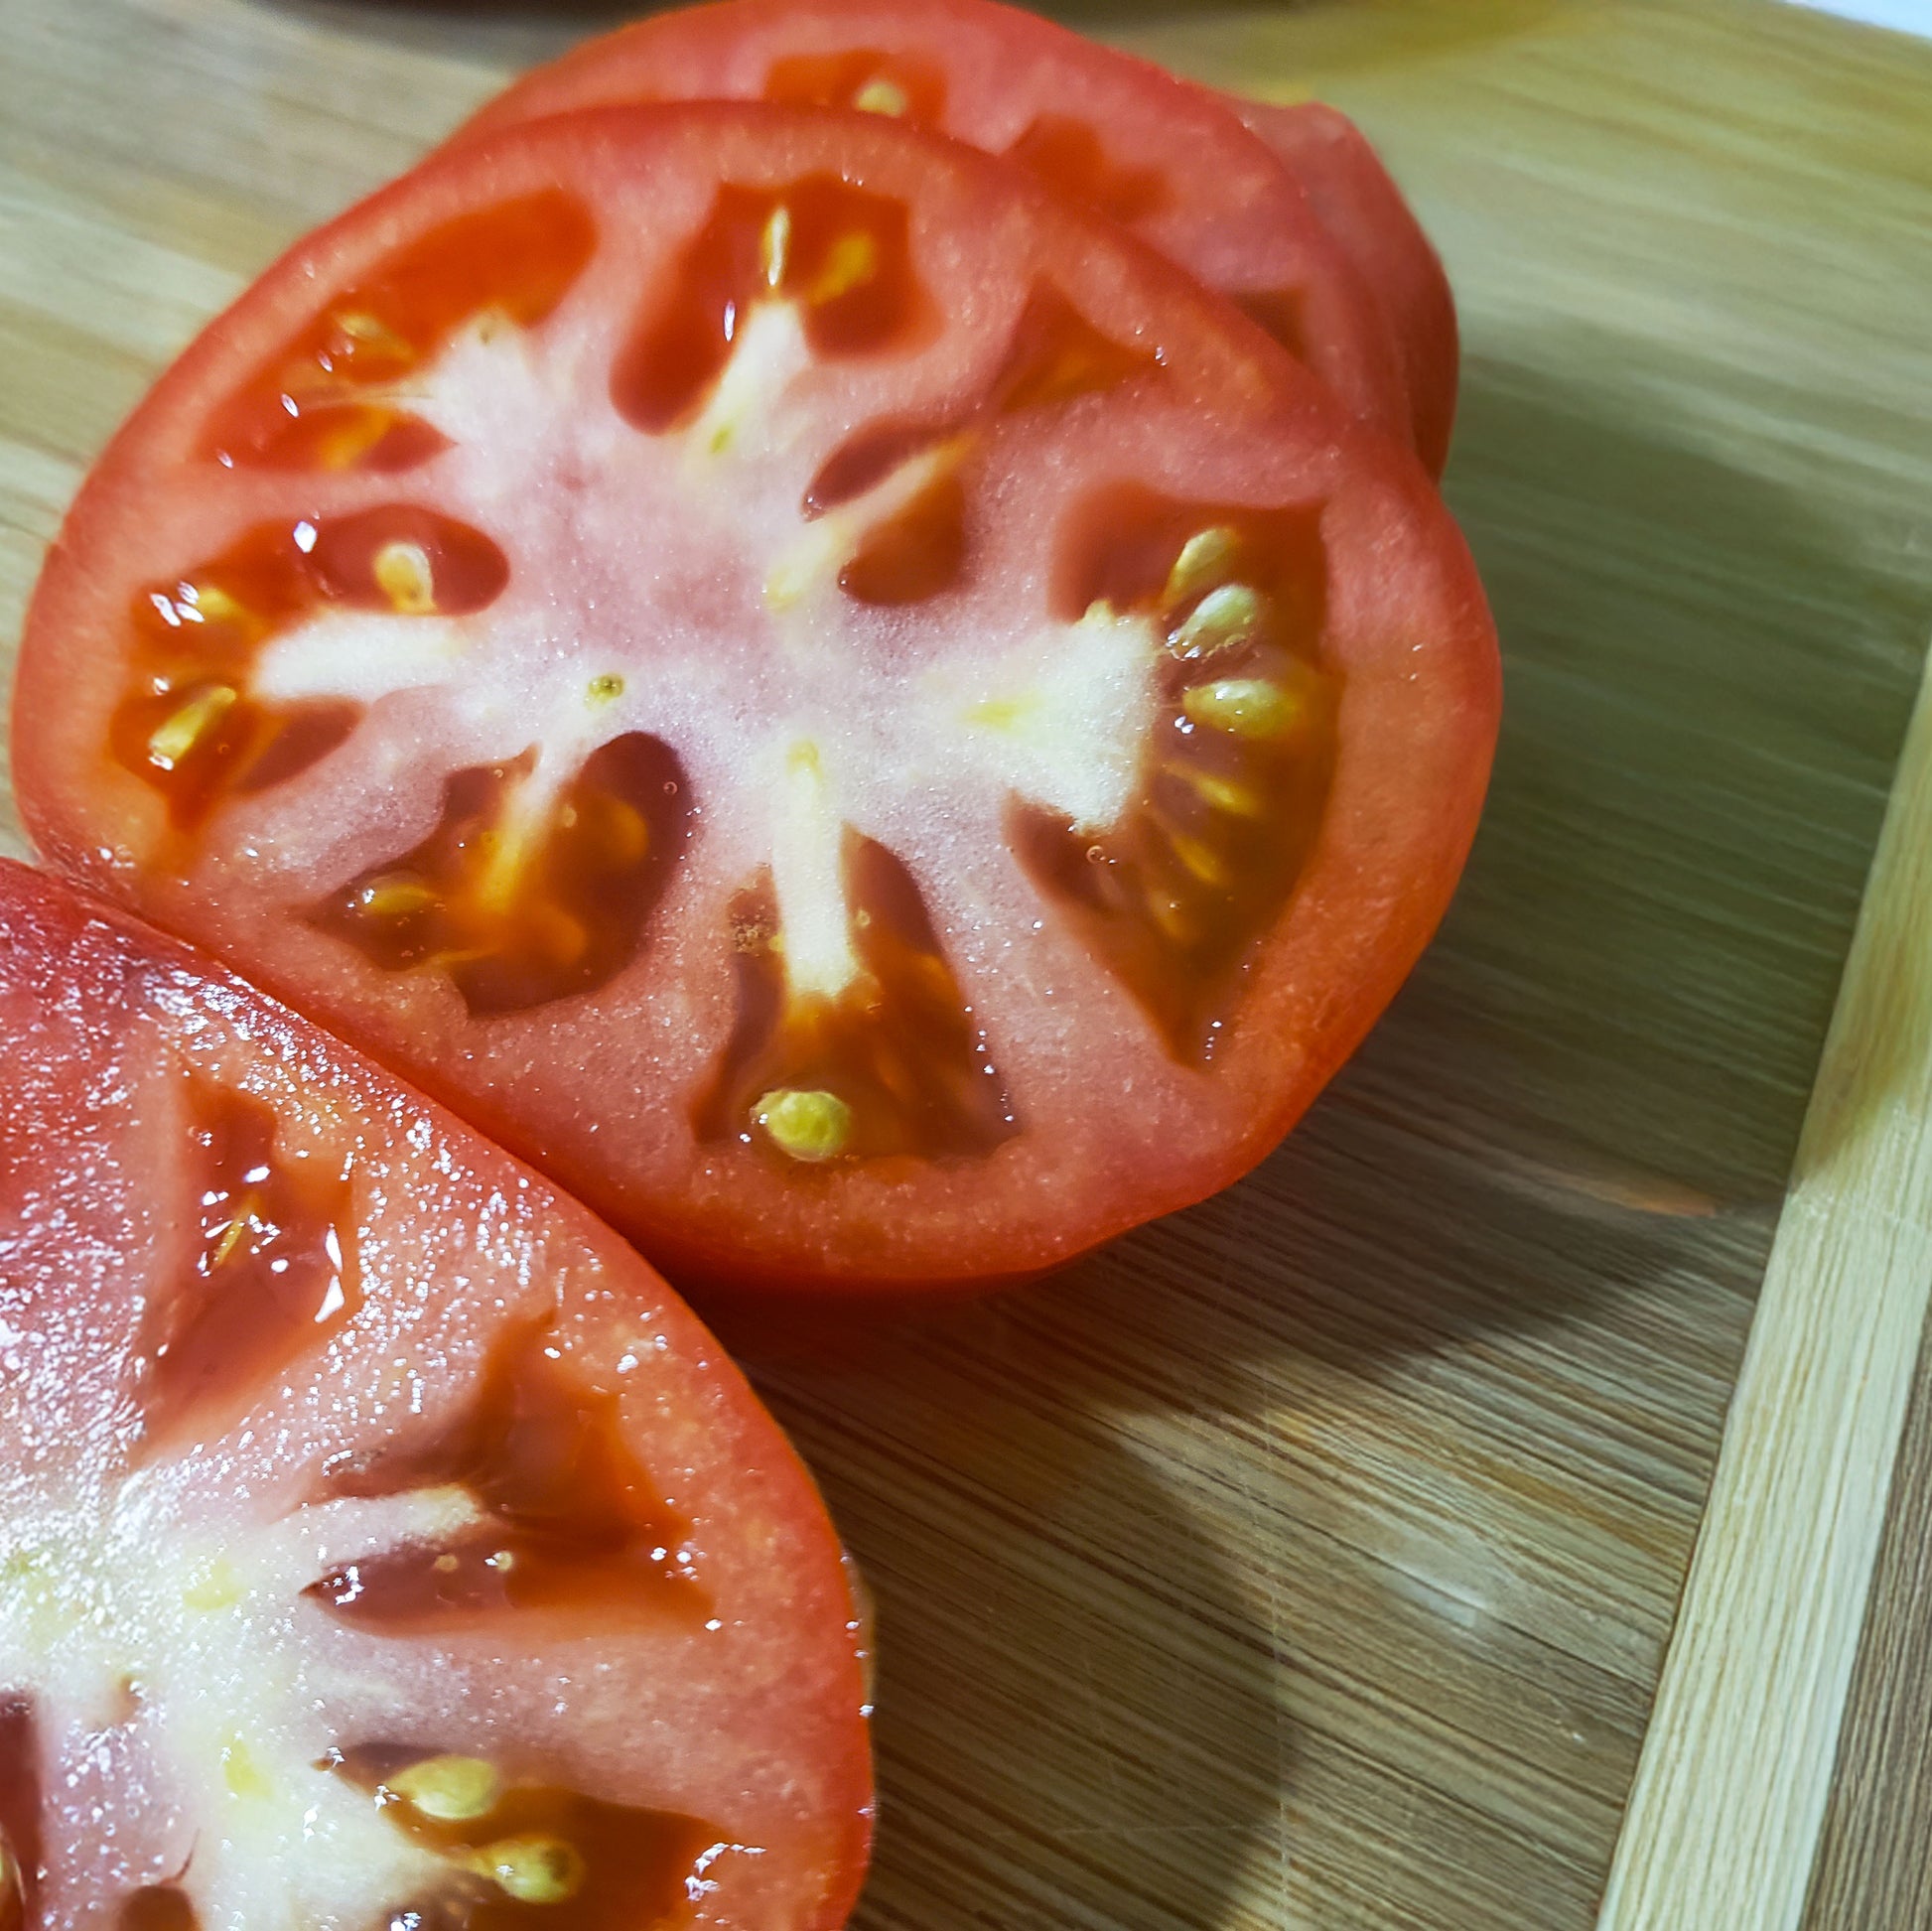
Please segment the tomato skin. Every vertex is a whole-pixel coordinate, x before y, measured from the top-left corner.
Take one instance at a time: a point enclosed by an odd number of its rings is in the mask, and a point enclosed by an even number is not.
[[[969,144],[1014,159],[1074,200],[1095,196],[1102,210],[1239,304],[1305,359],[1354,412],[1399,439],[1410,436],[1410,411],[1396,326],[1353,250],[1336,239],[1264,129],[1250,134],[1225,100],[1137,58],[996,0],[923,0],[916,8],[880,0],[713,0],[634,22],[591,41],[523,76],[483,106],[453,138],[460,144],[541,116],[596,106],[703,98],[779,98],[836,105],[862,72],[843,60],[849,50],[879,50],[891,58],[896,113]],[[797,85],[799,69],[818,69],[821,86]]]
[[[1319,101],[1277,104],[1225,95],[1246,122],[1290,165],[1307,192],[1312,208],[1383,302],[1400,350],[1411,411],[1412,436],[1419,458],[1433,475],[1441,476],[1448,459],[1455,411],[1459,356],[1456,312],[1442,262],[1400,191],[1361,131],[1341,112]]]
[[[1351,426],[1297,363],[1166,266],[983,158],[865,118],[707,106],[579,114],[451,152],[301,244],[199,341],[123,429],[69,514],[35,599],[20,675],[14,746],[23,808],[38,847],[56,864],[212,949],[407,1075],[599,1209],[678,1281],[798,1292],[973,1291],[1036,1274],[1228,1183],[1270,1151],[1355,1046],[1421,952],[1446,906],[1479,816],[1500,696],[1493,630],[1467,554],[1417,465]],[[265,896],[241,844],[183,868],[144,855],[153,802],[99,756],[125,592],[168,555],[211,552],[260,511],[260,480],[211,468],[197,455],[209,409],[314,308],[317,290],[349,285],[386,246],[483,199],[562,181],[605,184],[738,165],[769,142],[793,173],[835,165],[856,182],[913,181],[967,228],[996,220],[1064,269],[1069,293],[1124,327],[1187,345],[1231,414],[1253,416],[1288,495],[1318,501],[1334,562],[1326,642],[1342,674],[1338,766],[1323,831],[1305,877],[1247,972],[1237,1024],[1207,1077],[1149,1059],[1129,1002],[1078,966],[1077,947],[1049,933],[1047,966],[1081,1002],[1083,1062],[1043,1043],[1031,1062],[1053,1091],[1021,1096],[1035,1125],[979,1162],[904,1172],[801,1176],[675,1139],[623,1059],[680,984],[648,956],[632,978],[568,1010],[495,1021],[486,1034],[428,980],[381,974]],[[983,1004],[1009,1034],[1033,1015],[999,1008],[1024,987],[984,978]],[[353,478],[316,478],[293,501],[360,503]],[[602,1090],[613,1132],[586,1129],[585,1086]],[[1153,466],[1159,444],[1123,449],[1123,464]],[[304,794],[327,816],[327,781],[318,776]],[[720,1027],[720,992],[699,1016]]]
[[[40,1919],[48,1924],[105,1920],[138,1852],[218,1912],[207,1885],[278,1882],[248,1856],[196,1851],[204,1792],[185,1773],[203,1705],[246,1724],[214,1650],[156,1647],[142,1619],[151,1590],[164,1627],[196,1560],[267,1577],[257,1545],[331,1493],[383,1496],[382,1483],[331,1489],[342,1465],[376,1469],[475,1398],[484,1352],[530,1328],[621,1421],[624,1452],[675,1495],[699,1585],[729,1638],[724,1680],[706,1681],[706,1633],[677,1624],[601,1623],[593,1651],[628,1698],[582,1696],[567,1725],[546,1724],[548,1698],[581,1678],[584,1635],[572,1625],[492,1620],[430,1635],[345,1635],[303,1599],[235,1627],[259,1681],[313,1684],[293,1715],[265,1702],[301,1748],[249,1731],[264,1792],[303,1777],[326,1812],[333,1792],[320,1747],[416,1725],[440,1747],[579,1767],[604,1798],[720,1816],[770,1855],[711,1871],[716,1895],[679,1922],[838,1931],[862,1884],[873,1819],[863,1628],[842,1551],[808,1472],[718,1344],[639,1258],[579,1206],[435,1106],[194,950],[48,874],[0,860],[0,1005],[11,1046],[0,1080],[0,1225],[8,1234],[0,1287],[17,1360],[0,1395],[0,1492],[11,1549],[80,1493],[96,1520],[142,1486],[149,1527],[100,1639],[139,1678],[137,1733],[83,1702],[76,1721],[73,1654],[43,1682],[32,1674],[32,1622],[0,1616],[0,1664],[40,1737]],[[273,1120],[272,1175],[340,1166],[349,1190],[337,1233],[359,1285],[339,1327],[264,1379],[248,1368],[239,1410],[205,1410],[199,1436],[141,1444],[141,1389],[142,1306],[198,1290],[177,1262],[193,1239],[180,1127],[213,1096]],[[117,1848],[100,1841],[93,1763],[127,1762]],[[694,1736],[671,1746],[640,1740],[675,1724],[680,1705],[651,1683],[683,1669]],[[412,1398],[398,1402],[383,1379],[391,1362],[420,1367]],[[343,1667],[383,1685],[373,1704],[334,1682]],[[652,1358],[621,1356],[646,1327]],[[73,1591],[96,1586],[83,1569],[58,1579]],[[0,1817],[18,1844],[33,1818]],[[360,1729],[328,1729],[346,1710]]]

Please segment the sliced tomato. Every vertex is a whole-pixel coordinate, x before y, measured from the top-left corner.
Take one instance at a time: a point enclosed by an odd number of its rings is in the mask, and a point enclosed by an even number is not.
[[[871,1803],[859,1630],[835,1538],[807,1473],[717,1344],[638,1258],[575,1204],[430,1104],[231,976],[49,876],[0,862],[0,1919],[6,1927],[412,1926],[496,1931],[837,1927],[849,1912],[865,1862]]]
[[[1292,169],[1217,95],[1183,84],[1156,67],[995,0],[725,0],[656,15],[587,43],[522,78],[481,110],[459,139],[585,106],[710,97],[854,108],[925,126],[1016,162],[1051,187],[1118,221],[1237,303],[1310,366],[1359,415],[1406,440],[1412,415],[1396,328],[1348,246],[1337,244]]]
[[[1478,815],[1499,706],[1495,639],[1467,553],[1417,464],[1346,417],[1300,364],[1162,259],[982,154],[874,116],[710,103],[566,115],[451,151],[295,249],[194,346],[120,434],[72,508],[32,605],[16,697],[15,772],[32,832],[50,857],[208,947],[415,1078],[600,1207],[679,1281],[968,1287],[1038,1271],[1235,1178],[1278,1141],[1392,996],[1444,910]]]
[[[1453,299],[1440,259],[1408,204],[1365,136],[1343,113],[1315,100],[1283,105],[1235,98],[1231,104],[1293,170],[1319,220],[1348,255],[1385,310],[1398,346],[1411,413],[1411,439],[1424,465],[1440,477],[1448,457],[1458,389],[1458,331]]]

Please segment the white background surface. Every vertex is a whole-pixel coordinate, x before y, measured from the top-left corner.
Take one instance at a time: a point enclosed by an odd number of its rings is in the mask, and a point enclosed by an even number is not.
[[[1847,17],[1932,37],[1932,0],[1799,0],[1804,4]]]

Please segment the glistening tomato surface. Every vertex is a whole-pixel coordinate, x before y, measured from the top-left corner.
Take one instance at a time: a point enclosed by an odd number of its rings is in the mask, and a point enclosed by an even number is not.
[[[186,354],[102,459],[53,552],[30,619],[16,706],[15,768],[33,833],[51,856],[189,934],[411,1074],[592,1200],[679,1280],[966,1287],[1041,1269],[1231,1180],[1278,1141],[1393,994],[1446,905],[1479,809],[1498,710],[1495,640],[1466,552],[1416,463],[1352,423],[1302,366],[1158,257],[975,151],[870,116],[710,103],[566,116],[448,154],[299,247]]]
[[[1316,371],[1351,409],[1398,437],[1410,436],[1412,412],[1396,325],[1348,246],[1337,244],[1291,167],[1242,123],[1233,103],[1178,81],[1155,67],[994,0],[726,0],[662,13],[587,43],[522,78],[485,106],[458,138],[499,131],[524,120],[593,105],[719,97],[852,108],[931,128],[1017,163],[1051,188],[1122,224],[1233,300]]]
[[[831,1931],[846,1918],[864,1865],[871,1803],[861,1660],[837,1543],[804,1469],[713,1340],[624,1245],[495,1149],[229,975],[46,875],[0,866],[0,1925],[532,1931]]]

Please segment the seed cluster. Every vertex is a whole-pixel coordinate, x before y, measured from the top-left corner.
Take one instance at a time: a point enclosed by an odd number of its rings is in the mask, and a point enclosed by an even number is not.
[[[550,1779],[507,1775],[496,1761],[465,1753],[416,1751],[404,1744],[374,1743],[333,1753],[322,1765],[367,1795],[391,1826],[437,1859],[446,1873],[435,1895],[392,1905],[389,1923],[421,1931],[632,1931],[666,1920],[685,1899],[687,1882],[720,1839],[706,1822],[672,1813],[609,1803]]]
[[[1240,976],[1252,948],[1287,903],[1318,830],[1332,764],[1337,687],[1317,655],[1325,588],[1318,521],[1311,515],[1166,499],[1136,486],[1102,493],[1074,519],[1063,572],[1070,603],[1147,613],[1166,644],[1157,675],[1164,721],[1144,751],[1140,793],[1118,823],[1097,834],[1031,808],[1014,813],[1013,848],[1040,889],[1067,908],[1094,950],[1140,1001],[1178,1059],[1205,1060],[1240,999]]]

